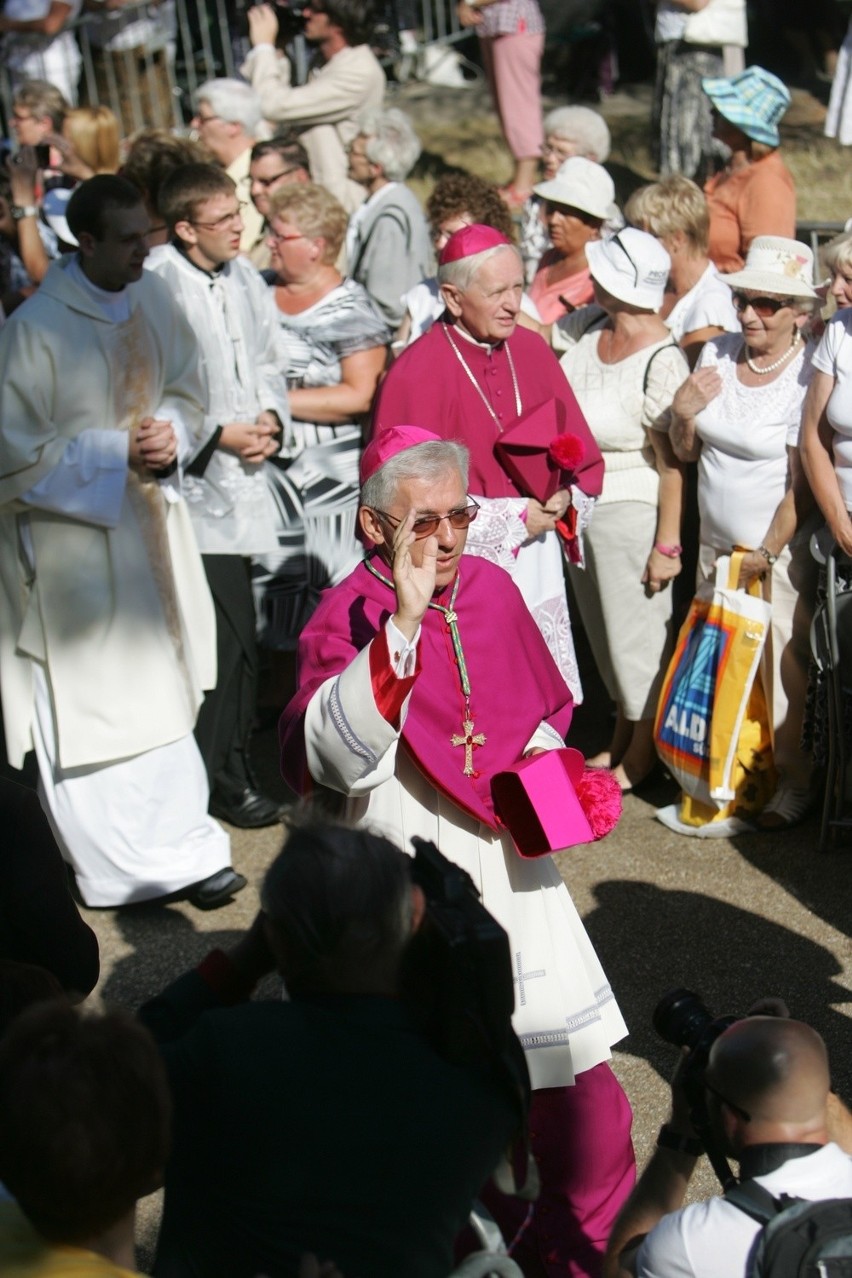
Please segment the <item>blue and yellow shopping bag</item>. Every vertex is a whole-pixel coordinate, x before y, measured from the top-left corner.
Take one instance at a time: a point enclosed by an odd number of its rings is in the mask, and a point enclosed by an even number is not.
[[[771,761],[771,744],[765,700],[759,680],[755,686],[761,655],[768,633],[772,607],[759,596],[759,582],[754,582],[748,591],[736,588],[743,555],[739,552],[717,560],[715,580],[701,584],[683,625],[662,688],[655,725],[655,741],[659,755],[683,789],[685,810],[680,818],[691,825],[703,822],[737,801],[749,763],[737,757],[745,748],[757,774],[763,773],[770,790],[774,783]],[[746,806],[759,811],[765,786],[760,785],[761,797]]]

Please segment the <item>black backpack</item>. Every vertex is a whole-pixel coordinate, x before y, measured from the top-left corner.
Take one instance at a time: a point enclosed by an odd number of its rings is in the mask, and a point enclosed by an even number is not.
[[[781,1194],[778,1198],[751,1179],[727,1190],[724,1198],[762,1225],[748,1269],[749,1278],[852,1278],[852,1197],[812,1201]]]

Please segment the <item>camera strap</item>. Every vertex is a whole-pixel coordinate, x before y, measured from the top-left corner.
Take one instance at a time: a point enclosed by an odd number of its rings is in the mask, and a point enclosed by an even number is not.
[[[823,1145],[812,1143],[788,1142],[790,1143],[769,1143],[746,1147],[739,1160],[740,1166],[740,1179],[745,1180],[769,1174],[776,1170],[789,1160],[808,1156],[819,1151]]]

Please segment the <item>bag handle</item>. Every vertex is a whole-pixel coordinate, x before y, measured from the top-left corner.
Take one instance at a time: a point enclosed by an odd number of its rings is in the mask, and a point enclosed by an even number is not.
[[[744,558],[744,552],[733,550],[729,559],[729,564],[728,577],[726,585],[728,590],[733,590],[737,589],[739,580],[740,572]]]
[[[734,550],[730,554],[727,584],[727,590],[737,590],[741,568],[744,558],[748,551]],[[758,598],[763,598],[759,578],[753,577],[746,588],[746,592]]]

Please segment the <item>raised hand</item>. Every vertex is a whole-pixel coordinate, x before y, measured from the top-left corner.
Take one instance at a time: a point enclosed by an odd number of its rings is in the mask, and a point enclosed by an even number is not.
[[[409,640],[413,638],[425,614],[436,587],[438,538],[435,534],[418,542],[418,563],[412,557],[411,551],[415,543],[413,527],[417,512],[412,509],[394,531],[394,537],[390,549],[393,580],[397,596],[397,608],[393,618],[395,625]]]
[[[246,11],[249,27],[249,38],[252,46],[263,44],[274,44],[278,34],[279,26],[278,20],[272,5],[264,3],[250,6]]]

